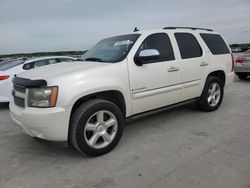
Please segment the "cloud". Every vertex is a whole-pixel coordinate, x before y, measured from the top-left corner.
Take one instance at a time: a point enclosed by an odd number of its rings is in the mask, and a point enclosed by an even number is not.
[[[99,40],[105,37],[125,33],[131,32],[136,25],[141,29],[163,28],[165,26],[192,26],[212,28],[222,33],[227,40],[231,43],[250,42],[250,38],[249,33],[245,32],[250,30],[250,0],[208,0],[204,1],[196,0],[178,0],[174,1],[162,0],[149,1],[141,0],[84,0],[21,0],[0,0],[0,54],[22,52],[65,50],[84,50],[89,48]]]

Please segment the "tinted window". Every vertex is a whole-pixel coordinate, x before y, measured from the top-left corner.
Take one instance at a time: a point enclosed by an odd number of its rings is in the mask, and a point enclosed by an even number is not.
[[[15,60],[4,60],[6,61],[1,61],[0,63],[0,67],[1,67],[6,65],[10,62]]]
[[[24,64],[23,67],[24,70],[28,70],[33,68],[33,63],[26,63],[28,64]]]
[[[200,34],[202,38],[210,50],[212,54],[216,55],[221,54],[226,54],[230,53],[230,52],[225,42],[221,36],[217,34]]]
[[[58,60],[60,59],[50,59],[48,60],[49,64],[53,64],[61,62]]]
[[[69,62],[76,61],[74,59],[62,58],[58,60],[60,60],[60,62]]]
[[[7,70],[16,66],[24,63],[24,61],[22,60],[13,60],[15,61],[11,61],[4,65],[0,67],[0,70],[3,71]]]
[[[147,37],[141,45],[138,50],[136,54],[137,57],[141,51],[147,49],[155,49],[159,51],[160,53],[160,57],[156,60],[150,61],[145,63],[150,63],[157,62],[175,60],[174,55],[171,43],[169,38],[167,34],[163,33],[156,33],[158,34],[153,34]]]
[[[186,33],[175,33],[175,37],[177,41],[179,48],[181,56],[182,59],[193,58],[202,56],[202,50],[197,40],[192,34]]]
[[[34,68],[44,66],[49,65],[49,61],[47,60],[42,60],[34,62]]]
[[[47,60],[42,60],[34,62],[34,68],[48,65],[57,63],[61,62],[57,59],[45,59]]]

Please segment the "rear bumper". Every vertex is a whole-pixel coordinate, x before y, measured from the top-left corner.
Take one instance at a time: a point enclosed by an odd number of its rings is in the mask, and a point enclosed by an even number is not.
[[[235,73],[239,72],[246,73],[250,73],[250,65],[243,65],[245,64],[241,65],[237,65],[237,63],[234,68],[235,69]]]
[[[9,97],[5,96],[2,96],[0,93],[0,103],[10,102],[9,101]]]
[[[61,107],[49,108],[44,109],[40,108],[23,108],[16,106],[11,100],[10,105],[10,114],[12,119],[23,129],[24,133],[25,133],[33,137],[35,137],[46,140],[53,141],[67,141],[68,137],[68,131],[70,115],[69,111]]]
[[[7,80],[0,81],[0,102],[9,102],[11,96],[11,92],[12,86],[10,79],[11,80],[10,78]]]

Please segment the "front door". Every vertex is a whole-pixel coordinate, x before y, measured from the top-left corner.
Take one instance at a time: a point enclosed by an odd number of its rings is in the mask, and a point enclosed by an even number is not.
[[[181,75],[178,61],[176,61],[175,57],[169,36],[165,33],[158,33],[147,36],[138,49],[135,54],[137,57],[141,50],[150,49],[155,49],[159,51],[160,55],[157,59],[146,62],[144,62],[142,66],[137,66],[133,60],[134,59],[129,59],[129,71],[130,83],[132,102],[132,115],[158,108],[168,105],[176,103],[180,101],[180,96],[182,87],[181,80]]]

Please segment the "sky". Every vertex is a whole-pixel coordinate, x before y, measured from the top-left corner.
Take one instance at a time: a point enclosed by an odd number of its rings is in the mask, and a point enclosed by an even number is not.
[[[221,33],[230,44],[235,43],[245,43],[250,42],[250,0],[0,0],[0,54],[4,54],[47,51],[76,50],[84,50],[88,49],[100,40],[107,37],[132,32],[135,26],[142,30],[162,28],[166,26],[186,26],[211,28]]]

